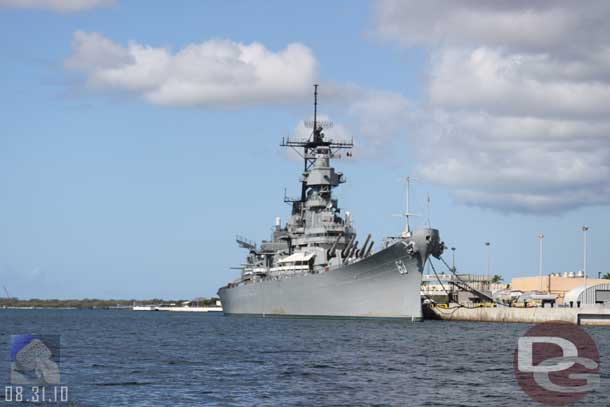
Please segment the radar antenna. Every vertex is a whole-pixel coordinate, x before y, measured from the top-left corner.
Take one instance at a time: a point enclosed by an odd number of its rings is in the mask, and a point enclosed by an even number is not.
[[[318,92],[317,92],[319,84],[314,84],[314,119],[313,123],[314,141],[316,140],[316,135],[320,133],[321,133],[321,128],[318,132],[317,119],[317,98]]]
[[[402,237],[410,237],[411,233],[409,218],[412,217],[420,215],[410,212],[410,183],[414,179],[407,175],[406,180],[406,210],[403,214],[392,215],[397,216],[405,217],[405,228],[402,233]]]
[[[304,123],[305,127],[314,129],[314,138],[319,129],[320,132],[324,128],[333,128],[333,123],[329,120],[317,120],[317,98],[318,94],[317,90],[319,85],[314,83],[314,116],[313,121],[309,120],[305,120]]]

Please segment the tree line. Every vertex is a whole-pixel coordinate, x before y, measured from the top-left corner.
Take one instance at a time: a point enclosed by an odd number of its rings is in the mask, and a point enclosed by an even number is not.
[[[14,307],[33,308],[67,308],[90,309],[106,309],[131,307],[134,303],[138,305],[169,305],[171,304],[180,305],[186,300],[180,299],[174,300],[154,299],[142,300],[128,299],[130,300],[120,299],[60,299],[40,299],[36,298],[28,299],[6,298],[0,298],[0,308]],[[202,298],[195,301],[201,306],[211,306],[215,305],[218,298]]]

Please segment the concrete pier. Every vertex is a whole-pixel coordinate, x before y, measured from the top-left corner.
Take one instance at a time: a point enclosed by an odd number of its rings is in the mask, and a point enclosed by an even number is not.
[[[462,307],[456,304],[452,304],[445,308],[440,306],[424,305],[424,318],[454,321],[496,322],[533,323],[540,323],[556,321],[578,325],[603,325],[610,326],[610,308],[601,306],[590,306],[578,308],[559,307],[555,308],[517,308],[497,306],[498,307],[488,307],[470,308]]]

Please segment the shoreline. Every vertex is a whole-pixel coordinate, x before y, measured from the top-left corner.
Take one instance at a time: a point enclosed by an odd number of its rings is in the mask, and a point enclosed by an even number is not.
[[[199,297],[194,299],[163,299],[159,298],[141,299],[99,299],[95,298],[73,299],[46,299],[32,298],[28,299],[8,298],[0,298],[0,309],[108,309],[117,310],[126,309],[131,310],[135,307],[179,307],[187,305],[194,307],[213,307],[217,306],[218,298],[214,297],[210,298]]]

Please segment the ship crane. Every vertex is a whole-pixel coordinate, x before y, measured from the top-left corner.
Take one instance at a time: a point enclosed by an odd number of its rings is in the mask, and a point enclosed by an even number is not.
[[[6,297],[7,300],[11,300],[12,297],[10,295],[6,287],[7,286],[3,286],[4,292],[6,296]]]

